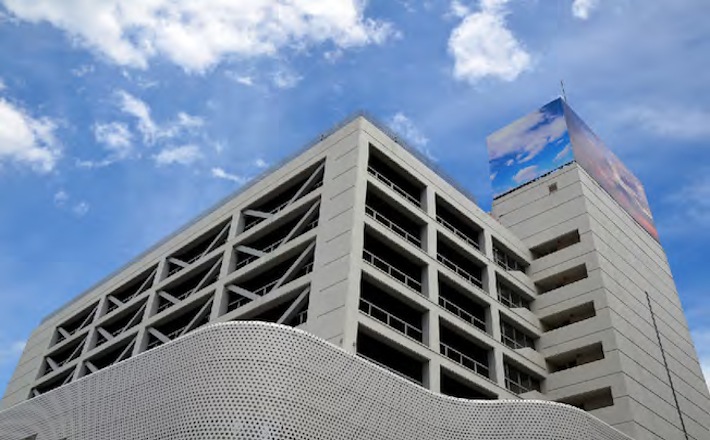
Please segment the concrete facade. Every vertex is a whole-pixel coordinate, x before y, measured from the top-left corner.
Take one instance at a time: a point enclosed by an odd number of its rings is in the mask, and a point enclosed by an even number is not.
[[[21,407],[92,377],[211,323],[250,320],[268,321],[297,327],[386,368],[433,392],[475,399],[537,399],[558,401],[579,407],[636,439],[710,439],[710,401],[663,249],[574,163],[495,200],[492,216],[480,209],[472,198],[365,117],[356,117],[324,136],[318,142],[258,180],[43,321],[32,334],[1,403],[0,420],[14,405]]]

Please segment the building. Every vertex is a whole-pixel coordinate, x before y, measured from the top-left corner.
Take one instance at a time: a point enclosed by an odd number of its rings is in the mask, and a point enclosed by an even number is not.
[[[551,171],[538,167],[495,199],[491,215],[481,210],[469,195],[365,116],[352,118],[247,187],[45,319],[31,335],[0,406],[0,439],[177,438],[463,438],[489,438],[710,439],[710,400],[663,249],[651,231],[621,195],[605,188],[604,173],[590,165],[588,151],[566,104],[556,101],[565,123],[562,135],[575,144],[574,153]],[[494,135],[489,139],[494,176],[504,172],[495,153],[507,138]],[[300,329],[250,323],[212,325],[232,321],[266,321]],[[474,403],[440,396],[498,400]]]

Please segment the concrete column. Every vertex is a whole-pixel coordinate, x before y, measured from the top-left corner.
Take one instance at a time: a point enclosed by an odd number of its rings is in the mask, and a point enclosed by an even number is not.
[[[439,354],[439,344],[440,340],[439,331],[439,317],[440,315],[438,309],[432,307],[426,315],[424,325],[425,342],[433,352]],[[440,392],[440,375],[441,365],[439,357],[434,355],[430,361],[429,361],[427,373],[428,383],[426,384],[429,389],[436,392]]]

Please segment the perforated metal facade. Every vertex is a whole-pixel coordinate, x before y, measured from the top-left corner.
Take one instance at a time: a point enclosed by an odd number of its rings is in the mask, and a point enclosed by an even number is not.
[[[437,393],[473,399],[543,399],[578,406],[634,439],[710,439],[710,401],[661,246],[637,236],[634,225],[610,198],[595,189],[589,176],[574,163],[495,201],[492,216],[479,208],[474,201],[369,120],[357,116],[141,256],[46,319],[32,334],[0,405],[6,410],[16,404],[27,408],[78,383],[128,363],[210,323],[259,320],[297,327]],[[646,254],[637,266],[635,275],[628,266],[634,251]],[[472,406],[423,393],[443,405]],[[502,404],[479,407],[510,411],[524,406]],[[618,243],[611,244],[602,231],[613,230]],[[532,404],[531,408],[562,408],[557,405]],[[452,426],[452,438],[468,435]],[[156,361],[155,369],[175,367]],[[269,388],[277,396],[284,396],[283,389]],[[651,287],[663,286],[662,297]],[[624,276],[635,276],[635,287]]]
[[[222,323],[208,326],[160,347],[0,413],[0,440],[19,440],[35,435],[38,440],[68,438],[74,440],[119,439],[123,440],[230,439],[254,440],[413,439],[549,439],[626,440],[625,436],[581,410],[555,403],[536,401],[468,401],[435,394],[302,331],[267,323]]]

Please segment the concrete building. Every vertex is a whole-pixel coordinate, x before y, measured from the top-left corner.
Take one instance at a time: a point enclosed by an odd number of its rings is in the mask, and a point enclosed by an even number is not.
[[[481,210],[469,195],[367,117],[352,118],[45,319],[31,335],[0,405],[0,439],[193,438],[335,438],[322,421],[345,417],[341,438],[548,438],[563,438],[710,439],[710,400],[663,248],[575,161],[495,199],[491,215]],[[359,427],[358,416],[382,417],[391,428]],[[287,325],[308,333],[260,324],[206,325],[231,321],[263,321]],[[370,405],[348,403],[347,392],[356,393]],[[497,399],[505,401],[475,402],[444,398],[440,394],[471,399]],[[403,407],[393,412],[373,410],[398,403]],[[327,402],[342,411],[338,416],[329,413]],[[280,378],[282,367],[290,370],[287,383]],[[290,408],[304,419],[291,421]]]

